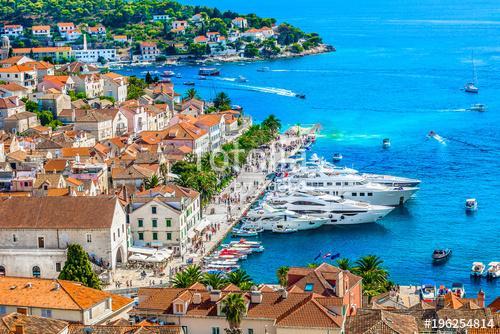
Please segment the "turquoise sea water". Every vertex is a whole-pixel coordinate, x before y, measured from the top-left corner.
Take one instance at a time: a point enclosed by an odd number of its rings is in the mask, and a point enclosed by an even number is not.
[[[283,1],[198,0],[183,2],[187,4],[202,4],[242,12],[252,12],[295,24],[307,31],[316,31],[337,48],[335,53],[285,60],[240,65],[234,64],[222,65],[222,78],[197,83],[196,87],[204,98],[212,98],[216,92],[224,90],[258,122],[270,113],[276,114],[285,126],[297,123],[322,123],[323,131],[313,151],[328,158],[336,151],[344,155],[343,163],[363,171],[416,177],[422,180],[421,191],[403,208],[398,208],[378,224],[326,228],[289,235],[264,234],[261,238],[266,248],[264,253],[250,257],[242,266],[257,280],[263,282],[275,281],[275,270],[281,265],[304,265],[312,261],[319,251],[334,251],[352,259],[369,253],[381,256],[394,281],[400,284],[417,284],[426,278],[450,286],[452,282],[463,282],[470,297],[481,287],[490,301],[500,293],[500,281],[470,280],[469,271],[473,261],[500,261],[500,180],[499,176],[500,158],[500,8],[495,0],[468,2],[446,0],[382,1],[355,0],[348,2],[321,0],[308,3],[294,0]],[[471,55],[473,51],[476,64],[480,93],[476,96],[467,95],[460,89],[472,76]],[[432,266],[431,253],[437,247],[452,247],[453,255],[444,266]],[[179,84],[194,77],[197,67],[177,67],[172,70],[183,74],[183,79],[174,79],[180,92],[187,88]],[[470,197],[477,197],[480,209],[473,215],[465,215],[464,200]],[[425,138],[430,129],[449,139],[446,146]],[[484,113],[466,112],[466,108],[475,103],[487,103],[488,111]],[[392,146],[389,150],[381,150],[381,140],[386,137],[391,138]],[[250,80],[245,84],[234,82],[239,74]],[[292,92],[307,94],[306,100],[294,98]],[[272,71],[264,73],[255,70],[268,65]],[[139,73],[146,69],[134,69],[123,73]]]

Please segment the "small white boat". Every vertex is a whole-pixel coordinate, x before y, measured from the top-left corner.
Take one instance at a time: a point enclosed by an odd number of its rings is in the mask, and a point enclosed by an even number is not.
[[[175,72],[168,70],[167,70],[163,72],[162,75],[164,77],[171,77],[175,75]]]
[[[182,78],[182,74],[180,73],[178,73],[174,76],[176,76],[176,78]]]
[[[240,229],[234,228],[232,231],[232,236],[245,237],[254,237],[258,236],[258,232],[254,229]]]
[[[471,111],[483,112],[486,111],[486,106],[483,104],[474,104],[468,109]]]
[[[474,198],[469,198],[471,199],[466,199],[465,207],[466,211],[476,211],[478,207],[478,204],[476,199]]]
[[[259,72],[269,72],[270,70],[270,68],[268,67],[263,67],[256,70]]]
[[[385,149],[389,148],[391,145],[390,139],[388,138],[384,138],[386,139],[383,139],[382,147]]]
[[[452,293],[461,298],[463,298],[465,295],[465,289],[464,284],[460,283],[453,283],[451,289]]]
[[[491,262],[488,264],[487,277],[490,278],[496,278],[500,277],[500,262]]]
[[[248,82],[248,79],[247,79],[243,76],[240,75],[240,77],[239,75],[236,81],[241,83],[245,83]]]
[[[485,270],[485,265],[481,262],[473,262],[471,270],[471,276],[477,277],[481,277],[483,274]]]
[[[433,131],[431,131],[428,133],[428,137],[434,139],[440,143],[446,145],[446,142],[443,137],[442,137]]]
[[[431,302],[435,300],[436,299],[437,291],[435,283],[431,281],[427,281],[427,282],[422,283],[420,290],[420,295],[422,300],[427,302]]]
[[[293,233],[298,231],[298,229],[289,227],[290,226],[280,225],[279,224],[274,227],[273,226],[272,232],[276,233],[280,233],[284,234]]]
[[[334,161],[332,162],[340,162],[343,158],[342,154],[340,153],[335,153],[333,156],[332,160]]]
[[[474,83],[470,82],[471,83],[467,83],[464,87],[464,91],[470,93],[477,94],[479,90],[478,87],[476,87]]]

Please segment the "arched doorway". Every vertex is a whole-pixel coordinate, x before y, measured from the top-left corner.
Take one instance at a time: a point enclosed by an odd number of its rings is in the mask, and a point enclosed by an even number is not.
[[[120,246],[117,250],[116,257],[115,261],[117,266],[122,264],[123,262],[122,246],[121,248]]]
[[[0,277],[2,277],[6,276],[6,270],[4,266],[0,266]]]
[[[33,277],[38,278],[42,277],[41,276],[41,271],[39,266],[34,266],[32,269],[32,273]]]

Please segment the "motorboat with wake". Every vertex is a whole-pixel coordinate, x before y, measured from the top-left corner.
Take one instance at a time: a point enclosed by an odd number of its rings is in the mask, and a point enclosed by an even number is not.
[[[315,217],[326,218],[329,220],[324,224],[337,225],[347,225],[354,224],[373,223],[383,218],[394,209],[394,207],[373,205],[365,202],[361,202],[347,199],[343,199],[337,196],[330,195],[317,192],[304,192],[298,191],[287,193],[268,193],[264,200],[272,206],[279,209],[284,209],[305,215]]]
[[[469,109],[471,111],[481,112],[485,112],[486,110],[486,106],[483,104],[476,104],[472,105]]]

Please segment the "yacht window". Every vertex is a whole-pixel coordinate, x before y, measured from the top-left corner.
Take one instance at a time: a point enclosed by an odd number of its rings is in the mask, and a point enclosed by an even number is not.
[[[357,193],[352,193],[352,196],[357,196]]]
[[[360,196],[365,196],[365,194],[366,193],[362,192],[361,191]]]
[[[373,193],[369,192],[368,194],[367,192],[367,196],[373,196]]]
[[[325,184],[323,182],[319,182],[318,185],[318,186],[322,186]]]
[[[349,185],[349,182],[344,182],[344,185],[347,186]]]
[[[327,182],[327,186],[332,186],[332,182]]]
[[[341,182],[336,182],[336,186],[341,186]]]

